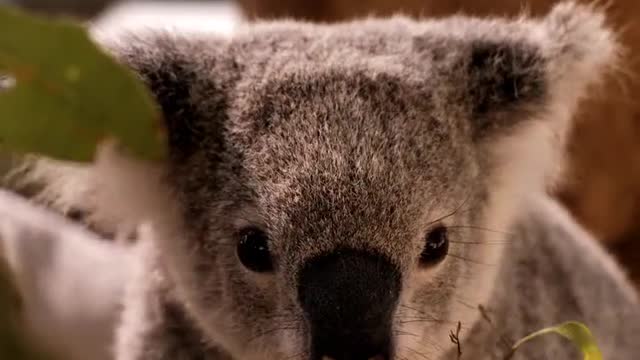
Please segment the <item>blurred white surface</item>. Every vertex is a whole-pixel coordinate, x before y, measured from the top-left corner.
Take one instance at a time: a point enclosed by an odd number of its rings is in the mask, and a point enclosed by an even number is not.
[[[119,314],[125,283],[131,272],[132,260],[130,249],[101,239],[59,215],[34,205],[25,199],[0,189],[0,254],[8,264],[22,298],[25,324],[32,335],[43,345],[66,360],[111,360],[113,331]]]
[[[210,2],[170,1],[157,2],[151,1],[142,1],[140,2],[122,2],[109,9],[98,19],[93,22],[91,29],[101,35],[109,35],[123,31],[150,30],[179,30],[183,32],[211,32],[229,36],[234,30],[237,24],[243,21],[243,16],[241,10],[235,3],[230,1]]]

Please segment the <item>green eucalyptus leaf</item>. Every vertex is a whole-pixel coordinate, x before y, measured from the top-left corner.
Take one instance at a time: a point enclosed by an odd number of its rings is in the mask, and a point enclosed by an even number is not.
[[[137,156],[152,160],[161,159],[165,151],[159,112],[145,86],[129,71],[112,59],[97,46],[83,27],[63,19],[48,19],[32,16],[7,7],[0,7],[0,76],[4,74],[4,80],[0,82],[0,144],[8,150],[26,153],[36,153],[65,160],[84,161],[92,160],[96,145],[105,139],[115,139]]]
[[[591,332],[587,326],[579,322],[571,321],[556,326],[543,329],[535,332],[519,340],[512,348],[512,352],[515,352],[520,346],[529,341],[540,336],[554,333],[570,340],[581,350],[584,355],[584,360],[602,360],[602,356],[600,351]]]

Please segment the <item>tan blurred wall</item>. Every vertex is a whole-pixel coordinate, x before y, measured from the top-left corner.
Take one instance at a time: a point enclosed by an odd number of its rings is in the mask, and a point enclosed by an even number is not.
[[[640,187],[640,103],[634,101],[636,93],[640,93],[640,82],[631,75],[640,72],[640,22],[635,21],[640,17],[640,0],[611,0],[607,10],[612,24],[617,28],[622,29],[621,38],[630,51],[624,66],[627,76],[620,75],[611,81],[601,95],[586,102],[581,109],[569,148],[570,154],[569,176],[566,184],[558,193],[559,198],[569,207],[580,221],[610,247],[632,270],[634,277],[640,281]],[[272,0],[238,0],[250,17],[274,18],[286,16],[317,21],[333,21],[373,14],[383,15],[401,12],[421,16],[441,16],[460,11],[475,15],[504,14],[517,14],[524,8],[521,1],[510,0]],[[530,0],[527,7],[534,14],[541,14],[547,11],[556,0]]]

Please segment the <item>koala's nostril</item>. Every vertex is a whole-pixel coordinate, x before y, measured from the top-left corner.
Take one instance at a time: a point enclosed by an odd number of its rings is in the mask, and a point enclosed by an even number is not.
[[[309,260],[301,270],[299,278],[299,301],[307,319],[311,335],[312,359],[319,360],[326,358],[334,360],[389,360],[393,351],[392,320],[401,288],[401,277],[399,269],[383,256],[349,249],[342,249],[335,252]]]
[[[383,355],[379,355],[372,357],[369,359],[367,360],[388,360],[388,357],[387,357]]]
[[[390,331],[378,332],[376,335],[369,331],[363,331],[351,334],[335,331],[328,333],[324,331],[321,332],[317,330],[312,330],[311,343],[311,347],[312,353],[326,357],[333,360],[387,360],[391,358],[392,348],[392,341]]]
[[[390,358],[386,356],[382,355],[377,355],[364,360],[389,360]],[[322,360],[338,360],[331,357],[324,356],[323,358],[322,356]]]

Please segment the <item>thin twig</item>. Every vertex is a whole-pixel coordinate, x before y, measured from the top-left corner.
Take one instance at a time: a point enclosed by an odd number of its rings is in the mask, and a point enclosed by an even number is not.
[[[457,355],[458,353],[457,359],[460,360],[462,356],[461,344],[459,336],[460,336],[461,327],[461,323],[462,322],[458,321],[457,328],[455,334],[453,330],[450,331],[449,337],[452,343],[456,345],[457,345]]]

